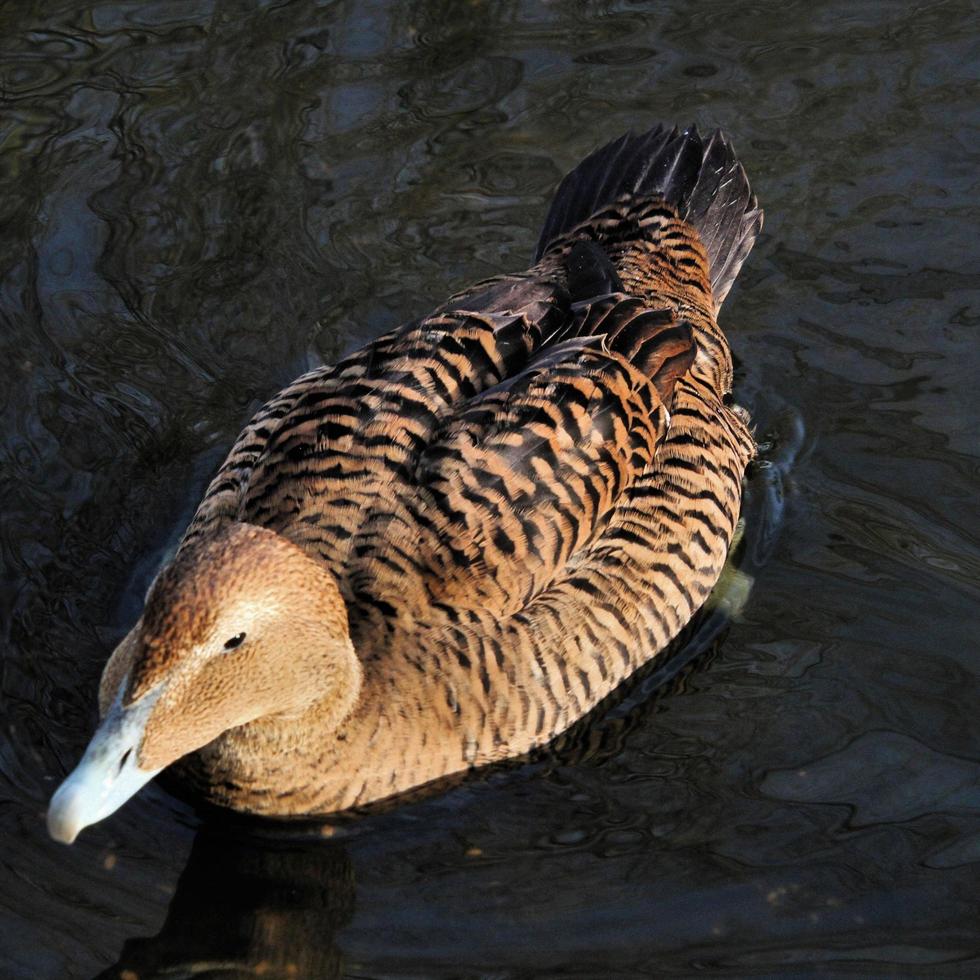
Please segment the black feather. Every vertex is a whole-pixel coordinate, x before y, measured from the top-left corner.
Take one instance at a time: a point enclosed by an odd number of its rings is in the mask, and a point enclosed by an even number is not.
[[[567,288],[573,303],[603,295],[623,291],[623,285],[610,258],[600,246],[591,241],[582,241],[575,244],[565,260],[567,276]]]

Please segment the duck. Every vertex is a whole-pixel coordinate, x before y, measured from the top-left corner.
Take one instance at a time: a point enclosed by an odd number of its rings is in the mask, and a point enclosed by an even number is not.
[[[141,615],[106,663],[98,690],[100,722],[76,768],[53,794],[46,817],[51,837],[65,843],[115,811],[164,769],[207,804],[257,817],[314,819],[353,811],[542,747],[578,721],[666,647],[704,603],[722,571],[740,513],[743,475],[756,450],[748,413],[732,401],[733,359],[717,315],[762,226],[763,215],[728,136],[660,125],[639,134],[631,131],[593,152],[559,182],[528,269],[484,280],[336,362],[305,374],[274,396],[249,421],[214,477],[173,555],[152,582]]]

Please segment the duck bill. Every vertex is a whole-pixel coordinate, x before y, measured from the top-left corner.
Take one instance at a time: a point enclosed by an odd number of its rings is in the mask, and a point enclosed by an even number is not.
[[[97,729],[77,767],[64,781],[52,797],[47,814],[47,826],[52,839],[67,844],[72,844],[82,829],[109,816],[162,770],[144,770],[137,763],[147,721],[161,689],[150,692],[133,705],[123,707],[122,699],[123,684],[117,697]]]

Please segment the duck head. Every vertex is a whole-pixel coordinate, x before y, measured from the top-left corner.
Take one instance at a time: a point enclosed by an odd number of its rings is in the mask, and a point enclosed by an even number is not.
[[[353,709],[361,687],[361,667],[349,637],[346,607],[331,574],[295,544],[272,530],[235,522],[208,537],[186,546],[159,574],[147,596],[143,615],[112,655],[104,671],[99,692],[101,721],[80,763],[54,794],[48,812],[48,832],[57,840],[70,844],[83,828],[111,814],[166,766],[211,742],[226,731],[265,719],[299,718],[315,708],[319,724],[339,725]]]

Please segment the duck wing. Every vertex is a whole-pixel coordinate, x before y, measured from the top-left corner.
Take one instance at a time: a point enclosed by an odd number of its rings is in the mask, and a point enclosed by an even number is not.
[[[372,517],[359,536],[356,560],[347,566],[351,589],[362,605],[379,607],[389,614],[408,612],[421,621],[434,614],[454,620],[464,611],[505,617],[517,612],[574,566],[598,540],[619,505],[628,500],[636,479],[656,466],[657,453],[667,435],[674,384],[692,363],[695,353],[691,328],[667,310],[652,310],[629,296],[611,295],[574,306],[562,331],[571,338],[544,346],[518,371],[459,405],[432,433],[403,486],[403,497]]]

